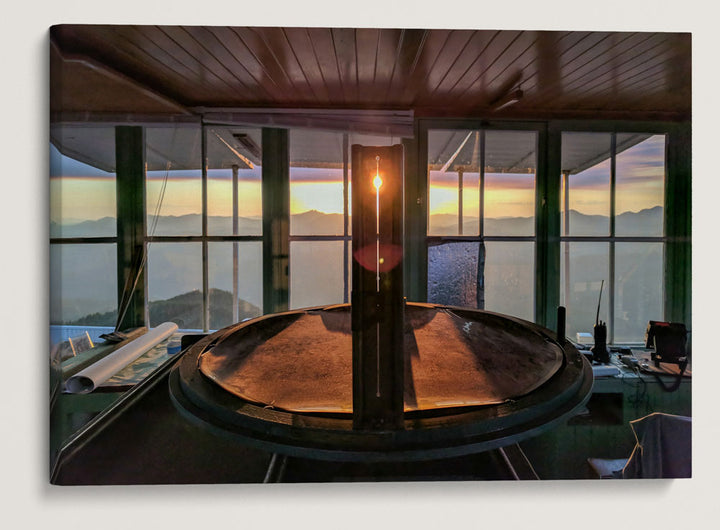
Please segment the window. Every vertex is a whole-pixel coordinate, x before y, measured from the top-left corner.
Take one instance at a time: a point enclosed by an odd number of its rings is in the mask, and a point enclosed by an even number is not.
[[[475,130],[435,130],[428,131],[428,302],[482,308],[533,320],[534,312],[535,209],[537,131]]]
[[[164,322],[175,322],[181,330],[203,330],[203,281],[202,242],[203,222],[201,152],[201,129],[196,126],[189,127],[153,126],[145,129],[147,171],[145,183],[146,191],[146,238],[147,320],[149,327],[155,327]]]
[[[597,319],[607,323],[609,341],[616,343],[642,343],[648,320],[663,320],[664,233],[665,135],[568,132],[562,134],[561,235],[561,303],[567,307],[567,335],[574,339],[581,333],[591,333]]]
[[[173,127],[149,127],[146,131],[148,169],[146,182],[147,204],[147,283],[149,324],[153,326],[170,320],[184,330],[205,330],[218,329],[247,318],[262,315],[262,246],[261,139],[259,130],[208,125],[203,129],[197,126]],[[207,168],[204,172],[202,166],[202,134],[205,135]]]
[[[209,290],[206,294],[207,316],[206,328],[217,329],[251,318],[259,316],[263,313],[262,192],[262,137],[260,129],[233,127],[208,126],[205,130],[207,146],[208,165],[207,176],[207,233],[205,273]]]
[[[116,240],[116,189],[114,128],[93,124],[75,125],[55,125],[51,126],[50,163],[50,338],[53,346],[85,334],[93,341],[97,341],[100,335],[114,328],[117,315],[118,296],[116,283],[107,281],[109,277],[114,279],[117,269]],[[94,158],[87,154],[89,145],[102,146],[101,157]]]
[[[203,330],[203,275],[202,244],[198,242],[154,242],[148,245],[147,272],[149,327],[155,327],[165,322],[175,322],[181,330]]]
[[[344,258],[349,247],[349,220],[350,210],[347,135],[342,133],[297,129],[289,132],[290,180],[290,309],[345,302],[349,301],[348,264]]]
[[[262,315],[263,311],[263,296],[262,241],[244,240],[242,241],[212,241],[208,243],[208,283],[210,288],[209,297],[209,329],[219,329],[244,320]]]
[[[175,124],[145,127],[147,171],[145,194],[147,261],[147,322],[153,326],[165,320],[175,321],[184,329],[213,330],[263,313],[262,130],[222,125]],[[568,308],[568,336],[592,331],[602,288],[599,319],[607,322],[611,342],[641,342],[649,319],[663,319],[665,269],[665,134],[564,132],[561,145],[560,258],[559,292],[549,297]],[[511,130],[495,128],[432,128],[427,133],[427,245],[414,260],[427,259],[427,300],[436,303],[477,307],[534,320],[537,283],[536,256],[538,245],[557,245],[539,238],[535,228],[548,219],[537,219],[537,169],[539,129]],[[115,127],[88,124],[51,127],[51,319],[54,326],[91,322],[98,326],[113,326],[117,315],[117,284],[107,288],[107,270],[117,271]],[[305,129],[289,130],[290,189],[289,306],[295,308],[351,301],[351,145],[393,145],[397,138]],[[105,279],[94,282],[92,275],[101,269]],[[103,265],[86,272],[89,262]],[[410,187],[417,176],[406,174]],[[83,286],[75,277],[88,276]],[[202,167],[203,151],[208,165]]]
[[[352,179],[351,146],[355,144],[366,145],[392,145],[395,140],[391,137],[300,129],[295,129],[289,133],[290,176],[290,309],[350,302],[351,268],[351,183]]]

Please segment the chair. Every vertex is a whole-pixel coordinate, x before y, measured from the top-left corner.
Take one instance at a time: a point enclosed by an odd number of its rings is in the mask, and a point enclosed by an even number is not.
[[[691,478],[691,418],[663,413],[654,413],[629,422],[636,440],[636,445],[628,459],[605,459],[589,458],[588,462],[598,478],[604,479],[617,478]]]

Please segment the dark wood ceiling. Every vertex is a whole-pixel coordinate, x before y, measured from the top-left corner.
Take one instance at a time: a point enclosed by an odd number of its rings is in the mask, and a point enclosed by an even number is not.
[[[194,113],[200,108],[300,108],[412,110],[417,116],[645,119],[689,120],[691,112],[691,35],[687,33],[388,29],[91,25],[62,25],[51,28],[51,112],[56,113]],[[516,104],[501,110],[493,110],[497,99],[518,86],[524,95]]]

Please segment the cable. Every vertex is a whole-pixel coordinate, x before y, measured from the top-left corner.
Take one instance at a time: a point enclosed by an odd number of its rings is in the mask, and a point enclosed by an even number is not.
[[[675,381],[669,386],[667,386],[657,373],[652,372],[654,376],[661,387],[665,392],[673,392],[677,390],[681,384],[683,375],[688,363],[687,361],[683,361],[678,363],[680,371],[677,375]]]
[[[134,278],[130,287],[130,281],[133,276],[133,272],[128,275],[122,295],[120,309],[115,327],[115,332],[119,331],[119,327],[126,313],[140,277],[146,263],[150,242],[147,242],[143,247],[140,253],[134,261],[132,269],[134,272]],[[168,181],[171,162],[167,160],[166,167],[166,171],[163,180],[153,216],[153,220],[149,236],[153,237],[156,229]]]

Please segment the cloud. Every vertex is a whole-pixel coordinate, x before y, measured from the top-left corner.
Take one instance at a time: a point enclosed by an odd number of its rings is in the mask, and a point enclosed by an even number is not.
[[[332,183],[343,182],[343,170],[338,168],[314,168],[292,167],[290,169],[290,177],[291,183],[295,182],[310,183]]]
[[[534,188],[535,178],[535,174],[516,174],[508,173],[504,174],[496,173],[489,173],[485,175],[485,184],[486,190],[497,190],[501,189],[506,190],[526,190]],[[457,173],[448,172],[442,173],[439,171],[430,171],[430,183],[432,187],[457,189],[458,185],[458,178]],[[465,175],[463,184],[466,189],[470,187],[477,187],[479,180],[478,173]]]

